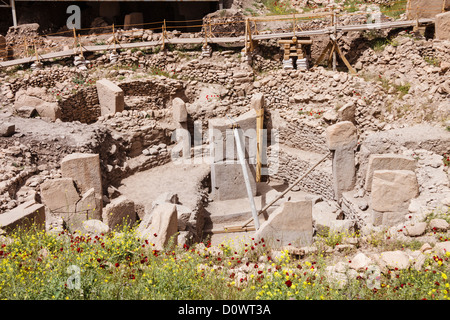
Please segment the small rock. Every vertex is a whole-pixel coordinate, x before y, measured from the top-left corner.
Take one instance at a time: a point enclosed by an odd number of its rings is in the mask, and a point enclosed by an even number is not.
[[[449,224],[446,220],[442,219],[432,219],[429,224],[429,228],[434,231],[444,231],[448,230],[450,225]]]

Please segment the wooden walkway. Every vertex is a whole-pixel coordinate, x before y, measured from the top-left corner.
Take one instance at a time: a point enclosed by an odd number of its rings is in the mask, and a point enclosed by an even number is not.
[[[374,24],[351,25],[332,27],[316,30],[277,33],[263,34],[256,34],[252,35],[252,40],[263,40],[285,38],[293,37],[294,35],[298,37],[331,34],[335,32],[342,33],[346,32],[396,28],[404,28],[419,25],[434,24],[434,19],[420,19],[418,20],[397,21]],[[153,41],[117,44],[117,48],[122,49],[141,48],[157,46],[162,44],[161,40],[157,41]],[[239,36],[237,37],[215,37],[206,39],[210,43],[214,43],[218,44],[225,43],[233,43],[245,45],[245,36]],[[205,42],[205,38],[177,38],[167,39],[163,39],[165,44],[201,44]],[[77,54],[74,49],[69,50],[39,55],[39,60],[44,60],[67,57]],[[36,56],[0,62],[0,67],[7,67],[36,61]],[[114,49],[111,43],[110,45],[105,45],[83,46],[83,51],[88,52],[105,51]]]

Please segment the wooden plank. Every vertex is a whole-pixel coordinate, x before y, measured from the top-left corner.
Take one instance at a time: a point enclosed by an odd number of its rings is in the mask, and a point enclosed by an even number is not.
[[[257,151],[256,176],[256,182],[261,182],[262,156],[262,151],[263,128],[264,112],[264,108],[260,108],[262,109],[256,110],[256,124],[257,146]]]
[[[319,57],[314,66],[314,67],[318,66],[318,65],[324,58],[327,52],[331,49],[332,45],[332,44],[333,43],[329,42]]]
[[[295,16],[295,19],[308,18],[323,17],[332,16],[332,12],[320,12],[316,13],[310,13],[298,14],[282,15],[262,16],[258,17],[254,17],[248,18],[254,22],[259,22],[269,20],[273,20],[274,18],[277,20],[283,20],[294,19]]]
[[[281,44],[296,44],[294,43],[305,45],[311,45],[313,42],[313,40],[306,40],[300,39],[302,40],[296,40],[295,42],[291,40],[279,40],[278,43]]]

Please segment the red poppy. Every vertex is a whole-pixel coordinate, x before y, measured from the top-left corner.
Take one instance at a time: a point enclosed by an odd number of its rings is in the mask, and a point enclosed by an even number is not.
[[[291,287],[292,286],[292,282],[289,280],[288,279],[285,283],[287,287]]]
[[[116,262],[115,267],[119,267],[119,265],[121,264],[117,263]]]

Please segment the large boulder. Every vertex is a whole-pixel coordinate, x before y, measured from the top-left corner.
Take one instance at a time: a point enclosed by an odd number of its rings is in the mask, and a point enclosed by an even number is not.
[[[80,153],[74,153],[68,155],[61,160],[61,167],[62,177],[68,178],[72,178],[75,182],[78,189],[83,194],[92,188],[94,188],[96,203],[96,208],[101,211],[102,205],[102,193],[103,195],[99,155],[98,154]]]
[[[390,212],[407,211],[411,199],[416,198],[419,194],[419,187],[415,173],[409,170],[376,170],[373,174],[372,190],[371,197],[371,206],[373,210],[384,212]]]
[[[178,227],[177,208],[175,204],[169,203],[162,203],[153,210],[151,219],[151,223],[148,227],[143,230],[138,228],[138,233],[141,238],[146,239],[153,244],[156,250],[163,250],[168,244],[171,238],[173,239],[173,244],[177,246],[177,239],[176,234],[178,231]]]
[[[450,11],[448,12],[447,12],[436,15],[435,20],[435,35],[436,39],[443,40],[450,40]]]
[[[26,90],[20,90],[16,93],[14,107],[16,111],[21,110],[25,107],[30,107],[36,110],[40,117],[47,118],[54,120],[61,118],[61,110],[57,102],[52,102],[48,101],[47,94],[42,90],[40,90],[33,88],[30,88]],[[33,89],[32,92],[29,91]]]
[[[134,202],[128,199],[124,196],[120,196],[112,200],[103,210],[102,217],[102,221],[112,230],[118,230],[125,226],[132,226],[136,221],[136,215],[135,206]]]
[[[60,217],[69,225],[73,224],[76,212],[76,205],[80,198],[73,179],[69,178],[59,178],[57,179],[49,179],[40,185],[40,191],[42,203],[49,209],[51,213]]]
[[[313,233],[312,212],[312,200],[303,200],[301,201],[288,201],[284,203],[270,215],[268,220],[261,224],[260,228],[255,233],[255,238],[258,242],[262,238],[273,246],[284,246],[288,245],[299,246],[311,246]]]

